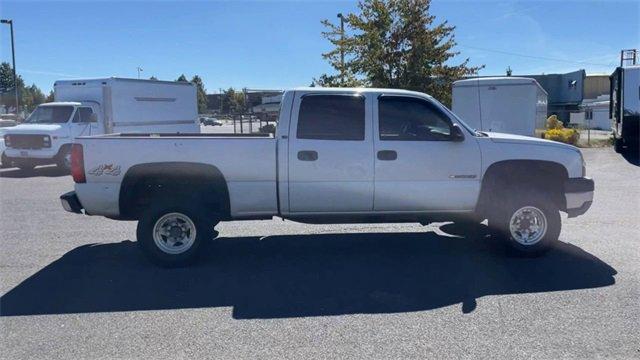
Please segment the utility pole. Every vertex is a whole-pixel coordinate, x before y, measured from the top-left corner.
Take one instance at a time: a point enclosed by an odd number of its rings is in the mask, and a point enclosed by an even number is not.
[[[220,115],[222,115],[223,109],[223,93],[222,88],[219,88],[219,105],[220,111],[219,109]]]
[[[342,13],[338,13],[337,16],[340,20],[341,38],[340,50],[341,60],[341,70],[340,68],[341,76],[341,82],[344,87],[345,82],[345,78],[344,59],[344,17]]]
[[[12,55],[13,79],[15,96],[16,116],[17,118],[19,115],[19,104],[18,85],[16,73],[15,52],[14,42],[13,21],[9,19],[1,19],[0,23],[4,24],[8,24],[10,26],[11,42]]]

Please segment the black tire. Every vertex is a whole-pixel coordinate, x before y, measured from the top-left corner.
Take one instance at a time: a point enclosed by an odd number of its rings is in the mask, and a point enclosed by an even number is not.
[[[138,223],[137,230],[137,242],[140,248],[147,258],[155,264],[164,267],[181,267],[189,265],[195,262],[199,256],[201,247],[203,243],[216,237],[218,233],[213,229],[217,222],[216,217],[207,216],[206,213],[197,208],[192,206],[170,205],[157,205],[144,212]],[[191,245],[182,252],[173,254],[165,251],[158,245],[154,239],[154,229],[158,221],[164,216],[172,213],[176,213],[186,217],[195,225],[195,238]]]
[[[64,146],[60,151],[56,159],[56,166],[60,169],[70,173],[71,170],[71,163],[70,159],[71,147],[69,146]]]
[[[623,153],[624,151],[623,141],[622,139],[614,138],[614,149],[616,153]]]
[[[17,167],[21,170],[25,172],[30,172],[34,170],[35,166],[36,165],[28,161],[15,161],[14,164]]]
[[[0,158],[0,167],[3,168],[7,168],[11,167],[12,161],[10,160],[9,159],[3,151]]]
[[[512,195],[507,195],[508,200],[504,202],[503,208],[495,212],[495,215],[489,218],[489,225],[492,236],[497,237],[503,244],[507,246],[511,253],[518,256],[540,256],[553,247],[558,240],[561,229],[561,220],[558,206],[554,203],[550,197],[538,194],[526,194],[520,195],[512,193]],[[532,208],[543,214],[546,225],[546,229],[540,239],[530,244],[524,244],[516,239],[510,230],[510,226],[512,218],[518,212],[530,215],[535,212]],[[529,220],[523,220],[526,227]]]

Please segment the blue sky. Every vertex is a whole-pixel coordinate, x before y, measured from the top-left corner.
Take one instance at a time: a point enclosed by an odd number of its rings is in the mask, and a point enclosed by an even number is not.
[[[320,36],[322,19],[336,20],[336,13],[356,12],[356,1],[211,1],[187,2],[155,1],[120,2],[108,1],[45,2],[1,0],[0,17],[14,19],[15,27],[17,69],[28,84],[34,83],[46,91],[50,90],[55,79],[111,76],[136,77],[138,65],[144,69],[142,76],[173,80],[183,72],[189,77],[199,73],[210,93],[226,87],[279,88],[308,85],[313,78],[331,70],[320,54],[329,49],[329,44]],[[640,48],[640,1],[441,1],[433,0],[432,14],[458,27],[455,32],[461,59],[469,57],[474,65],[487,65],[481,75],[503,74],[508,65],[518,74],[566,72],[583,68],[589,73],[610,73],[617,64],[620,48]],[[0,29],[0,56],[3,61],[11,61],[8,25]]]

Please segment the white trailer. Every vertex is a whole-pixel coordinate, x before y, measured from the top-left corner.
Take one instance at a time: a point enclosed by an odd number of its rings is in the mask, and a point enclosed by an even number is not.
[[[610,115],[613,120],[612,127],[614,138],[614,147],[616,151],[621,153],[627,151],[637,154],[640,140],[640,65],[635,65],[631,66],[619,66],[611,76],[610,107]]]
[[[70,168],[70,145],[80,136],[107,134],[114,133],[200,133],[200,128],[197,113],[197,95],[195,86],[189,83],[181,82],[112,78],[68,80],[57,81],[54,85],[54,102],[40,105],[23,123],[6,132],[4,138],[6,147],[4,159],[23,169],[29,169],[41,164],[56,163],[61,167]]]
[[[498,132],[529,136],[536,136],[536,130],[544,130],[547,114],[547,93],[535,79],[519,77],[490,77],[461,80],[453,83],[452,102],[452,110],[473,128],[483,131]]]

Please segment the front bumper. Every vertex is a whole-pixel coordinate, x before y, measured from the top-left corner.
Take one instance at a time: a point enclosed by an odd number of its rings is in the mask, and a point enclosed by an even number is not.
[[[64,194],[60,196],[62,206],[66,211],[81,214],[83,209],[83,207],[80,202],[75,192],[76,191],[72,191]]]
[[[591,206],[593,201],[594,187],[595,189],[594,182],[591,178],[584,177],[582,178],[571,178],[565,181],[564,189],[566,204],[566,210],[569,217],[575,217],[584,214]]]
[[[58,153],[59,148],[24,149],[19,149],[10,147],[6,147],[5,153],[8,157],[16,159],[37,159],[45,161],[48,160],[54,160]]]

